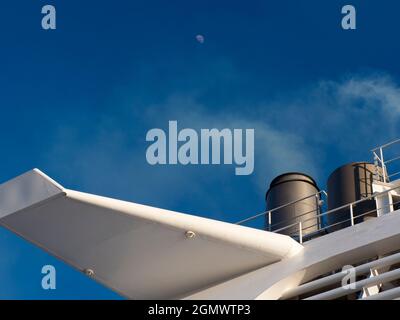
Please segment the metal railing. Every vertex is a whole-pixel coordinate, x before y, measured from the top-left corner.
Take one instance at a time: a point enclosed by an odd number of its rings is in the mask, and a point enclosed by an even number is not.
[[[267,216],[267,222],[268,230],[272,232],[272,227],[290,220],[282,221],[277,224],[272,225],[272,215],[274,212],[288,207],[312,198],[316,198],[316,208],[308,212],[303,213],[297,217],[297,218],[320,209],[323,202],[325,202],[328,196],[327,192],[324,189],[318,192],[295,200],[270,210],[265,211],[247,218],[235,223],[235,224],[240,225],[245,223],[256,219],[263,216]],[[325,200],[321,198],[325,196]]]
[[[297,229],[296,233],[291,233],[287,235],[297,239],[301,244],[305,240],[310,239],[314,236],[322,232],[347,223],[353,226],[362,218],[376,212],[376,217],[380,216],[379,212],[383,212],[383,210],[388,208],[388,212],[392,212],[395,205],[400,205],[400,201],[396,202],[391,201],[387,204],[378,207],[378,203],[377,199],[386,196],[393,191],[400,189],[400,186],[396,186],[382,192],[376,193],[364,198],[336,208],[327,211],[306,219],[286,225],[283,227],[278,229],[272,230],[273,227],[284,222],[291,221],[292,219],[279,222],[278,224],[272,225],[272,215],[274,212],[308,199],[314,197],[321,201],[321,194],[328,198],[328,194],[323,190],[311,195],[293,201],[273,209],[252,216],[235,223],[240,225],[266,215],[268,220],[267,219],[268,230],[277,233],[290,229]],[[348,209],[349,213],[349,217],[345,219],[323,227],[320,226],[320,222],[322,218]],[[376,208],[362,213],[354,214],[354,208],[358,205],[370,200],[375,200]],[[320,207],[316,207],[314,210],[303,213],[299,216],[293,218],[296,219],[307,214],[315,211],[319,212]],[[308,233],[304,236],[306,229],[314,228],[318,225],[318,230],[313,232]],[[317,220],[316,224],[308,226],[304,228],[303,227],[307,222],[313,220]]]
[[[305,230],[315,226],[310,226],[306,228],[303,228],[303,224],[308,221],[327,216],[336,212],[342,211],[348,209],[349,211],[349,218],[345,219],[318,229],[318,231],[314,233],[318,233],[324,230],[327,230],[336,226],[344,224],[350,222],[350,226],[354,226],[356,220],[376,212],[376,216],[379,217],[379,212],[388,207],[390,213],[394,205],[400,204],[400,201],[393,203],[391,200],[389,203],[372,210],[365,212],[361,214],[354,215],[354,207],[359,204],[364,203],[369,200],[376,200],[380,197],[386,196],[391,192],[397,189],[400,189],[400,185],[381,192],[376,193],[363,199],[347,204],[325,212],[311,218],[306,219],[299,222],[296,222],[279,229],[272,231],[276,233],[283,231],[297,226],[298,234],[291,234],[290,236],[294,237],[298,237],[298,241],[302,244],[304,239],[303,235]],[[307,238],[312,238],[312,233],[307,234]]]
[[[371,150],[373,154],[375,169],[375,180],[384,182],[385,183],[390,181],[394,177],[400,175],[400,170],[390,174],[390,170],[388,170],[388,166],[399,160],[400,160],[400,156],[396,156],[387,160],[386,157],[385,152],[388,148],[400,143],[400,139],[398,139],[377,147]]]
[[[396,186],[385,191],[373,194],[362,199],[321,213],[322,204],[327,200],[328,196],[327,192],[323,190],[305,197],[295,200],[270,210],[265,211],[242,220],[236,223],[240,225],[256,219],[260,217],[266,217],[266,230],[276,233],[281,232],[286,230],[286,234],[295,238],[302,244],[305,239],[309,239],[316,235],[333,228],[348,223],[352,226],[363,217],[376,212],[376,217],[380,216],[379,212],[383,212],[384,209],[389,208],[389,212],[393,211],[394,205],[400,204],[400,201],[395,203],[389,199],[389,204],[381,205],[378,209],[378,198],[386,196],[391,192],[400,188],[400,186]],[[387,160],[385,152],[388,148],[400,143],[400,138],[393,141],[372,149],[371,152],[373,152],[375,169],[374,181],[378,181],[386,183],[392,178],[400,174],[400,170],[391,174],[388,170],[388,165],[400,160],[400,156],[393,157]],[[314,197],[316,200],[316,206],[313,210],[296,215],[292,218],[282,221],[272,225],[272,215],[277,211],[300,203]],[[349,214],[348,218],[323,227],[321,222],[323,218],[334,213],[337,213],[344,210],[348,210]],[[376,208],[367,212],[354,214],[354,209],[356,205],[363,203],[370,200],[375,200]],[[312,212],[318,212],[313,217],[302,219],[300,218]],[[307,232],[305,231],[311,228],[317,228],[317,231]],[[310,225],[306,222],[313,221],[317,221],[316,224]],[[281,224],[285,224],[282,228],[274,228]],[[289,229],[297,229],[294,235]],[[300,220],[301,220],[285,225],[293,220]],[[308,225],[304,228],[302,227]]]

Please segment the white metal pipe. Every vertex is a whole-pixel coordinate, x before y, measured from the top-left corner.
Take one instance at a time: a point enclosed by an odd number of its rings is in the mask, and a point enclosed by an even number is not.
[[[358,300],[390,300],[395,299],[400,297],[400,287],[397,287],[386,291],[384,291],[375,295],[369,296]]]
[[[324,287],[337,283],[341,281],[344,275],[341,271],[332,275],[309,282],[292,289],[286,292],[282,295],[281,299],[287,299],[304,294],[305,293],[323,288]],[[368,272],[373,268],[377,269],[395,264],[400,262],[400,252],[395,254],[381,258],[382,259],[372,261],[356,267],[355,270],[356,275],[360,275],[364,274]]]
[[[371,150],[372,151],[376,151],[376,150],[385,148],[392,145],[400,142],[400,139],[395,139],[397,140],[394,140],[390,142],[383,145],[377,147]]]
[[[353,293],[359,291],[364,287],[375,285],[392,281],[400,278],[400,268],[392,271],[384,273],[380,275],[362,280],[354,283],[352,287],[341,287],[318,294],[310,297],[304,300],[331,300]]]

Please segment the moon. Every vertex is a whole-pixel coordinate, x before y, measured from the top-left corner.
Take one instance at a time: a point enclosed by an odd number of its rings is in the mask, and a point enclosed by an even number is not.
[[[197,37],[196,38],[197,42],[201,43],[202,44],[204,43],[205,39],[203,35],[199,34],[195,36]]]

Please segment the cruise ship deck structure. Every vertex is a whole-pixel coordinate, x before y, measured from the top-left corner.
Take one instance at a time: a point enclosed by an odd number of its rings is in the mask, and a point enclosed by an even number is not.
[[[398,140],[373,150],[374,161],[370,163],[353,163],[340,168],[331,175],[327,191],[320,190],[309,176],[298,173],[290,173],[280,176],[273,182],[267,195],[267,211],[234,224],[103,197],[67,189],[37,169],[33,170],[0,185],[0,225],[8,229],[128,299],[225,299],[283,299],[339,299],[360,300],[400,298],[400,180],[396,180],[396,173],[390,174],[389,165],[397,159],[383,160],[386,149],[398,144]],[[265,230],[247,227],[246,222],[260,217],[265,220]]]

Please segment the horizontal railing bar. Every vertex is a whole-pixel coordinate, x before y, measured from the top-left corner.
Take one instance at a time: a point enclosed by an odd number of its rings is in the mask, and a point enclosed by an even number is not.
[[[349,219],[343,220],[341,221],[330,225],[322,228],[317,231],[319,231],[334,227],[334,226],[342,224],[346,222],[350,222],[351,221],[350,217]],[[275,233],[288,229],[295,226],[298,226],[299,222],[292,224],[286,227],[276,230],[272,231]]]
[[[343,207],[336,208],[332,210],[315,216],[316,217],[309,218],[303,221],[303,222],[307,222],[309,220],[319,218],[328,214],[338,211],[348,208],[350,208],[350,205],[352,204],[349,204]],[[348,219],[349,221],[352,219]],[[344,221],[346,221],[345,219]]]
[[[272,227],[270,228],[275,227],[278,225],[281,225],[282,224],[293,220],[293,218],[289,218],[291,219],[286,219],[270,226]],[[302,214],[295,217],[294,218],[296,219],[301,218],[301,217],[313,212],[318,211],[318,208],[314,208],[316,209],[303,213]]]
[[[277,233],[284,230],[288,229],[295,226],[298,226],[299,222],[296,222],[294,223],[279,229],[275,230],[274,230],[271,232]]]
[[[354,216],[354,220],[356,220],[358,218],[363,217],[367,215],[371,215],[369,214],[376,212],[376,216],[378,216],[378,210],[381,210],[386,207],[390,207],[392,205],[387,205],[387,206],[379,208],[379,209],[370,210],[370,211]]]
[[[398,202],[388,204],[381,207],[377,209],[374,209],[364,213],[354,216],[354,220],[358,219],[356,218],[361,218],[374,212],[376,212],[377,217],[378,215],[378,210],[381,210],[387,207],[398,204],[400,203],[400,201],[396,201]],[[319,230],[314,233],[316,233],[322,230],[328,229],[346,222],[350,222],[351,220],[351,218],[347,218],[349,219],[342,220],[335,223],[319,229]],[[317,225],[313,225],[312,227],[314,227],[319,224],[315,224]],[[303,221],[303,223],[305,222],[307,221]],[[312,218],[308,219],[311,220]],[[309,235],[308,233],[307,237]],[[311,227],[306,227],[309,228]]]
[[[363,199],[358,200],[354,202],[341,206],[323,213],[319,215],[317,215],[317,217],[321,217],[329,214],[334,212],[342,210],[348,207],[350,207],[350,205],[356,205],[365,201],[374,199],[378,197],[380,197],[387,194],[392,191],[398,189],[400,189],[400,186],[395,186],[397,187],[394,187],[379,193],[376,193]]]
[[[317,227],[319,224],[317,223],[315,224],[314,224],[310,226],[308,226],[302,229],[304,231],[311,228]],[[307,236],[306,234],[305,236]]]
[[[399,172],[396,172],[392,174],[388,175],[388,178],[391,178],[392,177],[400,174],[400,170]]]
[[[353,202],[327,211],[316,215],[316,216],[302,221],[303,223],[310,220],[315,219],[321,218],[328,215],[339,211],[345,209],[350,208],[350,206],[355,206],[366,201],[378,198],[387,194],[392,191],[400,188],[400,186],[396,186],[387,190],[377,193],[375,193],[367,197]],[[324,194],[328,196],[326,192],[323,190],[316,193],[296,200],[286,204],[270,210],[265,211],[261,213],[242,220],[235,224],[242,224],[246,222],[251,221],[259,217],[264,216],[268,214],[270,215],[276,211],[297,203],[303,201],[312,197],[316,197],[320,194]],[[286,226],[273,231],[275,232],[282,231],[295,226],[299,223],[296,222]],[[296,219],[319,209],[319,207],[316,207],[315,210],[310,210],[312,211],[304,213],[294,218]],[[291,221],[288,219],[273,225],[267,224],[271,228],[281,224],[287,221]],[[363,216],[366,214],[362,214],[355,217]],[[348,220],[344,220],[342,223],[346,222]],[[332,228],[332,225],[328,226]],[[384,209],[382,208],[376,210]],[[321,229],[322,231],[325,227]]]
[[[400,156],[398,157],[397,157],[387,160],[385,160],[385,163],[386,165],[390,163],[395,161],[400,160]]]
[[[310,198],[315,197],[318,195],[323,194],[327,197],[328,196],[325,190],[322,190],[318,192],[302,198],[295,200],[283,205],[270,210],[267,210],[263,212],[250,217],[242,220],[234,224],[241,224],[255,219],[261,216],[271,213],[271,214],[276,211],[284,208],[302,201],[306,200]]]
[[[393,141],[383,145],[377,147],[371,150],[371,152],[373,152],[382,148],[383,149],[387,147],[400,142],[400,139],[397,139]]]
[[[363,217],[370,214],[374,212],[376,212],[376,216],[378,214],[378,210],[381,210],[385,208],[393,206],[397,204],[400,204],[400,200],[396,202],[387,204],[376,209],[371,210],[367,212],[354,216],[354,221],[358,218]],[[318,231],[323,230],[334,227],[334,226],[342,224],[346,222],[349,222],[353,219],[349,218],[348,219],[342,220],[333,224],[324,227],[319,229]],[[273,230],[274,233],[288,229],[299,224],[299,222],[296,222],[292,224],[283,228],[277,230]],[[318,216],[316,216],[302,221],[303,224],[308,221],[313,220],[318,218]],[[302,229],[304,230],[311,227],[306,227],[308,228]],[[314,228],[315,225],[310,226]],[[318,224],[319,223],[315,224],[318,225]]]
[[[302,228],[303,231],[308,229],[311,228],[318,226],[318,223],[304,228]],[[292,237],[297,236],[299,235],[296,233],[292,233],[288,235]],[[314,233],[311,233],[304,235],[303,238],[306,237],[307,237],[311,234],[312,234]],[[298,226],[299,224],[300,223],[295,224]]]

